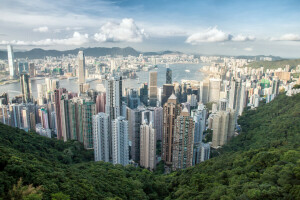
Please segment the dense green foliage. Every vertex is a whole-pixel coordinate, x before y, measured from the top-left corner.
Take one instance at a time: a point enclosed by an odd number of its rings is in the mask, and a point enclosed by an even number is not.
[[[294,69],[296,66],[300,65],[300,59],[285,59],[287,60],[270,61],[263,61],[253,62],[246,66],[248,67],[257,68],[264,67],[264,69],[272,69],[283,68],[287,65],[290,65],[290,69]]]
[[[125,167],[102,162],[92,162],[92,152],[84,150],[81,144],[74,141],[65,143],[54,139],[49,139],[33,133],[27,133],[21,130],[0,124],[0,198],[9,199],[9,192],[22,176],[24,186],[32,184],[33,188],[42,188],[43,199],[168,199],[292,199],[300,199],[300,94],[290,97],[280,94],[275,100],[268,104],[264,104],[256,110],[247,110],[239,120],[243,132],[233,139],[218,152],[220,155],[189,169],[179,171],[166,175],[160,174],[164,172],[163,162],[159,163],[157,172],[153,173],[147,170],[130,166]]]

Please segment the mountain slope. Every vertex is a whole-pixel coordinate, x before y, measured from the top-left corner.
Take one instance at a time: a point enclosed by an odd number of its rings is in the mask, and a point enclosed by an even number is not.
[[[247,66],[247,67],[258,68],[263,67],[265,69],[274,69],[283,68],[287,65],[290,65],[291,69],[293,69],[297,66],[300,65],[300,59],[282,59],[284,60],[270,61],[263,61],[253,62],[248,65]]]
[[[28,51],[20,52],[15,52],[14,54],[15,58],[21,58],[38,59],[42,59],[46,57],[47,56],[55,57],[59,57],[63,55],[67,56],[69,54],[73,55],[77,55],[79,50],[83,50],[86,57],[87,56],[91,56],[95,57],[111,55],[109,56],[139,56],[139,54],[143,53],[143,54],[148,56],[155,55],[161,55],[173,53],[181,53],[179,52],[168,51],[156,52],[141,52],[134,49],[130,47],[123,48],[115,47],[110,48],[102,47],[90,47],[88,48],[78,48],[71,50],[60,51],[56,50],[46,50],[38,48],[33,49]],[[7,59],[7,51],[0,51],[0,59]]]
[[[29,133],[0,124],[0,198],[9,199],[8,192],[21,176],[25,185],[32,184],[36,187],[42,185],[44,199],[51,199],[51,194],[60,192],[69,195],[71,199],[109,199],[113,198],[130,199],[268,199],[300,199],[300,94],[290,97],[281,94],[270,103],[260,106],[256,111],[250,110],[245,112],[239,121],[242,127],[242,133],[236,137],[220,151],[220,155],[196,166],[166,175],[160,175],[141,168],[135,168],[130,166],[124,167],[101,162],[91,162],[92,153],[83,149],[81,145],[76,142],[63,142],[42,137],[34,133]]]

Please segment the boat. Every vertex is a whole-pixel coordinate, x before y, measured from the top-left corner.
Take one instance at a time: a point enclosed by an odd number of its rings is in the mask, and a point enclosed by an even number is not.
[[[191,71],[187,69],[184,71],[189,73]]]

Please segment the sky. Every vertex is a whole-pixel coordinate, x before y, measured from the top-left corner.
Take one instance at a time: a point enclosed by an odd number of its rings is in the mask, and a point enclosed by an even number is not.
[[[208,55],[271,55],[289,58],[300,58],[300,0],[294,0],[189,0],[64,0],[0,0],[0,49],[5,49],[7,44],[13,45],[14,49],[20,50],[36,48],[64,50],[80,47],[132,47],[140,51],[160,51],[169,50]]]

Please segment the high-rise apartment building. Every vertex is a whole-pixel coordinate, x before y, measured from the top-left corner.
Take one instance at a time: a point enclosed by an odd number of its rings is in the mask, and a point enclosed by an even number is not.
[[[144,104],[146,106],[148,106],[148,83],[143,83],[140,88],[139,91],[140,98],[140,102]]]
[[[105,81],[106,95],[106,101],[105,112],[110,116],[110,120],[111,120],[115,119],[121,115],[122,97],[122,77],[111,77],[111,78]]]
[[[140,140],[140,165],[145,168],[152,170],[154,170],[156,166],[156,130],[153,128],[152,123],[148,124],[145,120],[142,125],[140,127],[140,135],[141,133]]]
[[[101,92],[101,93],[97,95],[96,99],[96,103],[97,113],[101,112],[105,112],[106,98],[106,94],[105,92]]]
[[[184,108],[179,116],[178,115],[175,121],[174,132],[173,146],[173,153],[172,168],[173,170],[184,169],[188,167],[192,166],[193,156],[194,131],[194,124],[193,119],[189,114],[188,108]]]
[[[136,162],[139,162],[140,156],[140,126],[142,123],[141,119],[141,114],[142,110],[138,108],[134,109],[127,108],[128,130],[128,135],[130,143],[130,158]]]
[[[128,135],[128,121],[126,121],[124,117],[119,117],[113,120],[112,121],[111,127],[112,133],[112,163],[115,164],[120,164],[124,166],[129,164],[129,160]]]
[[[221,79],[218,79],[212,78],[210,79],[209,80],[209,102],[219,102],[221,86]]]
[[[164,160],[166,165],[170,167],[172,166],[173,154],[173,146],[174,132],[175,120],[180,113],[181,109],[181,107],[179,103],[178,105],[177,98],[173,93],[169,98],[167,102],[164,106],[163,109],[163,146],[162,150],[163,154],[162,156],[162,160]]]
[[[102,161],[109,162],[109,144],[110,146],[109,139],[109,130],[110,128],[109,115],[101,112],[96,115],[93,116],[93,127],[94,147],[94,155],[95,161]]]
[[[163,106],[167,101],[170,96],[174,93],[174,85],[172,84],[164,84],[163,87],[162,100],[161,102]]]
[[[138,95],[138,91],[135,89],[130,89],[128,94],[127,97],[127,106],[131,109],[137,108],[140,104],[140,99]]]
[[[155,71],[153,71],[149,73],[149,105],[153,107],[155,107],[157,102],[157,72]]]

